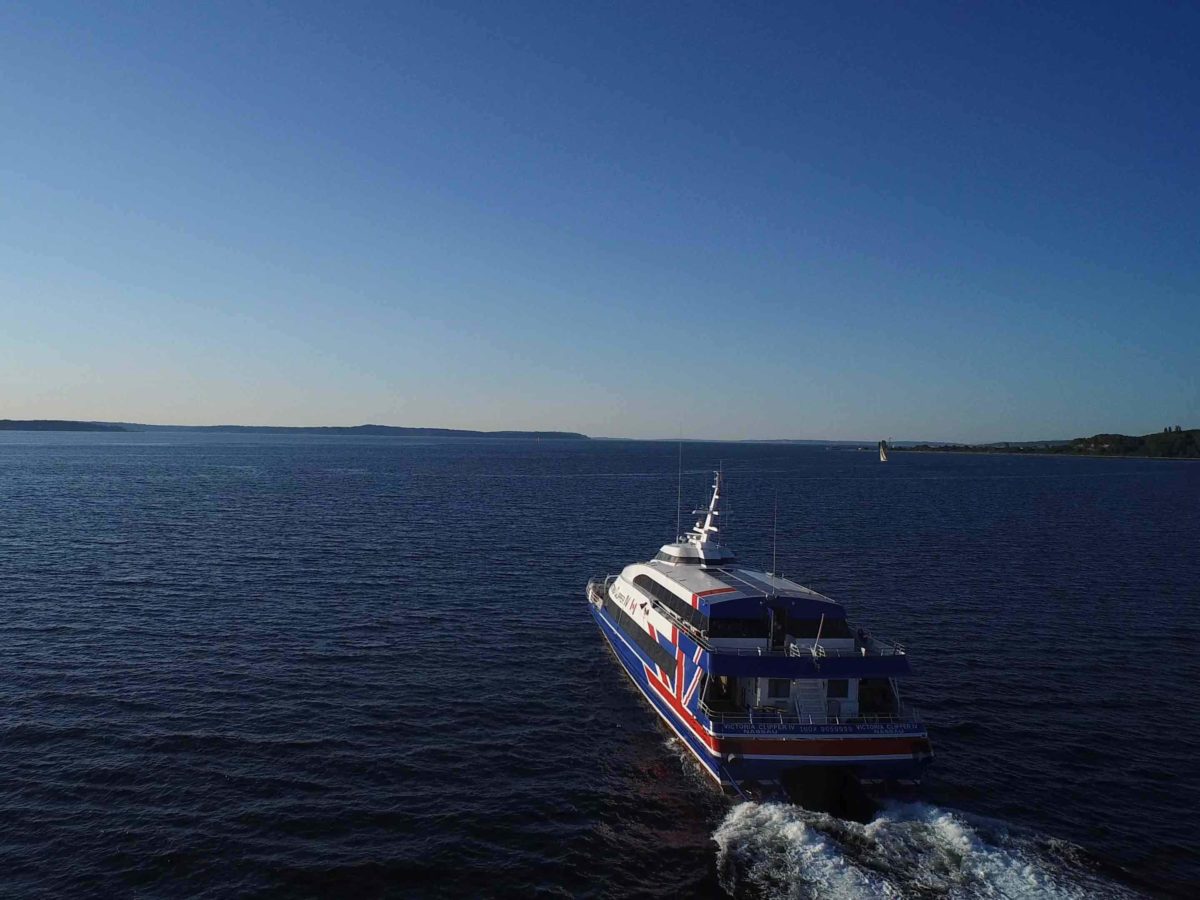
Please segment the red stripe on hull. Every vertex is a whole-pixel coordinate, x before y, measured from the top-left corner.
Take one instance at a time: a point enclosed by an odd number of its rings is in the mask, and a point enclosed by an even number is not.
[[[675,694],[681,701],[681,708],[687,708],[682,706],[683,685],[684,671],[684,659],[682,651],[677,648],[676,659],[677,663],[675,681]]]
[[[766,755],[786,757],[822,757],[839,756],[858,757],[903,755],[930,751],[929,740],[921,738],[905,739],[889,738],[869,739],[742,740],[725,739],[718,741],[719,752],[732,752],[762,756]]]
[[[663,690],[655,681],[649,683],[654,687],[657,694],[673,711],[682,723],[686,724],[695,737],[707,746],[713,753],[720,753],[719,742],[706,732],[695,717],[688,711],[671,692]]]

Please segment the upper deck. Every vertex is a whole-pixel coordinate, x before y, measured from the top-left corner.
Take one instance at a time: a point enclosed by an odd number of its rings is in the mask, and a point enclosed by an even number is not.
[[[633,582],[627,582],[625,575],[591,579],[588,584],[588,597],[598,605],[612,592],[618,599],[632,587],[646,592],[649,604],[666,623],[677,628],[679,646],[689,654],[696,653],[696,662],[712,675],[771,677],[891,677],[909,674],[910,668],[904,647],[872,636],[861,628],[852,633],[844,618],[813,617],[811,608],[780,608],[780,603],[789,600],[809,601],[808,597],[792,598],[762,595],[733,598],[755,605],[756,617],[708,618],[707,610],[684,605],[681,599],[657,582],[650,582],[651,591],[644,587],[649,576],[639,571],[646,563],[627,567],[624,573],[633,575]],[[841,611],[841,607],[826,597],[822,600]],[[723,611],[722,601],[717,601],[716,611]]]
[[[770,599],[782,608],[839,619],[845,618],[844,608],[832,599],[807,587],[777,575],[742,567],[734,563],[699,565],[669,563],[656,559],[626,567],[622,574],[628,573],[630,581],[649,570],[655,574],[654,580],[672,587],[676,596],[700,598],[700,606],[710,614],[722,618],[735,616],[740,608],[757,608],[760,601]]]

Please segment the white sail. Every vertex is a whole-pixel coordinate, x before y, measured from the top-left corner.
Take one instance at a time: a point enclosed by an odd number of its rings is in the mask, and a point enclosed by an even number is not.
[[[887,449],[887,441],[881,440],[878,445],[880,462],[888,462]]]

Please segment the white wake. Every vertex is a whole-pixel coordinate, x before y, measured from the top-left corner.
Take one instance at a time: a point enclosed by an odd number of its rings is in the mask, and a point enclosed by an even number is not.
[[[867,825],[781,803],[743,803],[733,807],[712,836],[718,845],[718,871],[722,886],[733,895],[765,898],[864,898],[893,897],[1002,898],[1132,898],[1140,895],[1088,870],[1075,846],[1041,838],[995,821],[922,804],[889,804]]]

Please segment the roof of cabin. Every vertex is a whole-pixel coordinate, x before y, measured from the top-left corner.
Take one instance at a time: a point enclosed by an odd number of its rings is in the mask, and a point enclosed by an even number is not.
[[[814,617],[824,614],[834,618],[844,618],[844,608],[837,602],[796,582],[764,572],[733,566],[717,568],[675,564],[652,560],[629,568],[651,569],[660,581],[675,585],[678,593],[685,598],[696,594],[701,609],[712,610],[723,606],[730,607],[729,614],[735,614],[734,607],[746,609],[748,600],[755,606],[761,601],[771,598],[776,601],[793,601],[786,604],[799,614],[808,614]],[[635,571],[628,576],[630,581],[640,573]]]

